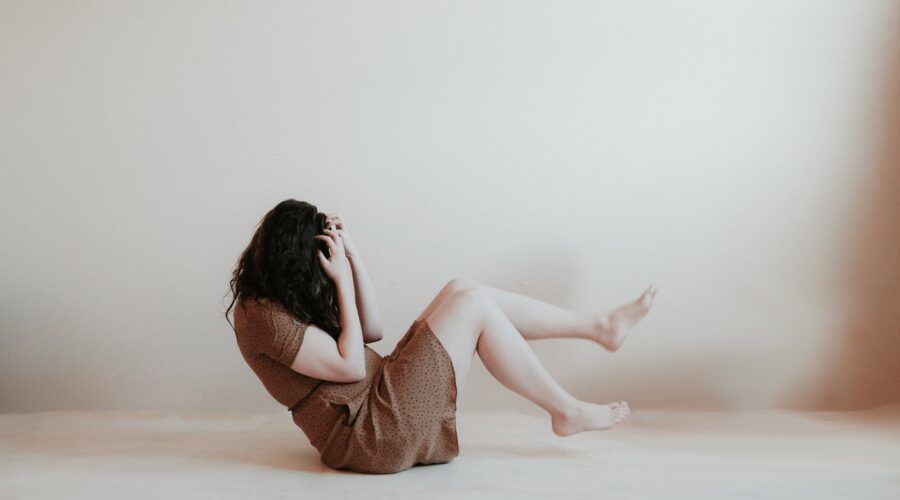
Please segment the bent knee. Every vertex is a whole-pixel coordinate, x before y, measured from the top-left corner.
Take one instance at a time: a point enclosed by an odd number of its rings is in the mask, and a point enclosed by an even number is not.
[[[455,295],[456,294],[462,291],[479,288],[479,284],[475,281],[467,278],[461,278],[457,277],[450,280],[445,285],[444,289]]]
[[[462,308],[471,311],[481,311],[494,305],[493,300],[485,290],[477,286],[463,288],[453,294],[450,299],[456,307]]]

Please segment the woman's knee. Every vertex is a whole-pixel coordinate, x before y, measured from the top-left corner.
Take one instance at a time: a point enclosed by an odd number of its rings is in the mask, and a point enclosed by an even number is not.
[[[463,291],[479,288],[480,284],[473,280],[466,278],[461,278],[457,277],[450,280],[445,284],[444,288],[451,296]]]
[[[474,285],[473,287],[464,287],[455,292],[451,295],[450,300],[454,305],[455,308],[459,308],[466,311],[471,314],[478,315],[490,310],[496,305],[490,295],[483,289]]]

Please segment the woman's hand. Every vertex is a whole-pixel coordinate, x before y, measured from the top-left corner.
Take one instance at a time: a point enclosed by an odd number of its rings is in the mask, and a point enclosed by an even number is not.
[[[348,257],[347,257],[343,240],[337,232],[327,228],[323,231],[327,234],[315,235],[314,238],[321,239],[328,245],[330,255],[327,259],[321,249],[317,249],[319,260],[326,274],[334,281],[336,285],[352,285],[353,281],[352,270]]]
[[[336,231],[343,241],[346,254],[350,259],[358,254],[355,245],[347,230],[346,226],[338,214],[327,214],[326,223],[325,222],[326,228],[330,228]]]

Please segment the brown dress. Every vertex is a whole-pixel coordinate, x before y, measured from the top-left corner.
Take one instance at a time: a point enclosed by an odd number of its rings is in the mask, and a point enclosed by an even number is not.
[[[234,310],[234,322],[237,341],[242,355],[270,394],[292,412],[293,419],[320,454],[321,461],[329,467],[367,473],[396,473],[417,465],[447,463],[459,454],[456,425],[457,391],[454,369],[450,357],[425,320],[414,320],[391,354],[383,357],[365,344],[366,377],[359,382],[343,383],[320,380],[296,372],[290,368],[301,346],[308,324],[302,322],[277,302],[263,300],[260,305],[251,299],[238,302]]]

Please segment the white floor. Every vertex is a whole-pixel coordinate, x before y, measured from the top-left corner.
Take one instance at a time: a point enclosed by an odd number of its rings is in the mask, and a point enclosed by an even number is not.
[[[365,475],[327,470],[287,412],[253,416],[110,412],[55,412],[0,415],[0,498],[219,498],[353,498],[446,498],[797,498],[900,499],[900,404],[868,411],[804,413],[774,411],[730,413],[633,410],[632,417],[612,431],[584,433],[564,439],[554,436],[545,417],[511,412],[461,412],[458,416],[461,455],[449,464],[416,467],[394,475]]]

